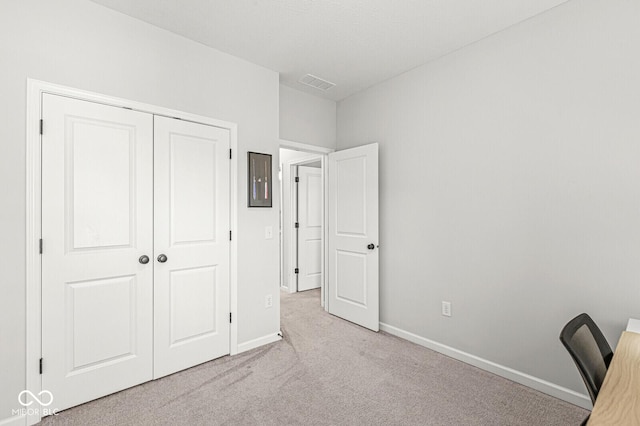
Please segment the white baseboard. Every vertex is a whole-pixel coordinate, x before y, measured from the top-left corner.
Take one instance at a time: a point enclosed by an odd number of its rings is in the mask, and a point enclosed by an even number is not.
[[[17,415],[4,419],[0,420],[0,426],[24,426],[26,423],[26,417],[22,415]]]
[[[384,323],[380,323],[380,330],[412,342],[450,357],[513,381],[560,399],[589,410],[593,407],[590,399],[587,395],[579,393],[544,380],[496,363],[484,359],[445,345]]]
[[[277,333],[272,334],[255,339],[239,344],[238,345],[238,354],[261,346],[281,340],[283,338]]]

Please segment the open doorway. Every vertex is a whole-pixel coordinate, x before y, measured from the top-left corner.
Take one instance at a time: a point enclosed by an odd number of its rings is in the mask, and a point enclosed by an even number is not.
[[[299,191],[301,182],[296,185],[296,177],[300,178],[305,170],[319,161],[321,174],[322,212],[320,221],[316,219],[310,222],[322,224],[320,235],[320,277],[314,270],[310,275],[320,280],[320,292],[311,289],[306,295],[320,293],[320,304],[329,313],[375,331],[379,331],[379,320],[378,165],[378,143],[373,143],[337,151],[290,142],[289,146],[281,140],[280,164],[281,200],[281,287],[285,293],[297,293],[305,288],[300,286],[300,276],[305,273],[299,252],[303,247],[298,230],[304,228],[303,220],[309,215],[300,209]],[[317,246],[318,237],[308,239]]]
[[[292,293],[320,288],[320,304],[325,307],[325,243],[326,239],[325,214],[325,175],[326,155],[334,150],[291,142],[281,141],[280,158],[279,162],[281,191],[280,216],[280,282],[282,292]]]

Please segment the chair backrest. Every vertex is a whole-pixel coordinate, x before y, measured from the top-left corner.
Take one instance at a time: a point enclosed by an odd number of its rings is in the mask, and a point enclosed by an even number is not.
[[[612,358],[613,353],[605,337],[592,319],[586,313],[582,313],[567,323],[560,333],[560,340],[566,348],[574,361],[579,370],[593,403],[595,402],[599,391]]]

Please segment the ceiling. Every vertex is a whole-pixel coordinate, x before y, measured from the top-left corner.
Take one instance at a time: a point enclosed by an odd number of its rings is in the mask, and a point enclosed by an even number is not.
[[[281,83],[312,94],[337,101],[366,88],[444,55],[563,3],[568,0],[133,0],[91,0],[97,3],[222,51],[279,72]],[[325,92],[301,84],[297,81],[308,72],[337,85]]]

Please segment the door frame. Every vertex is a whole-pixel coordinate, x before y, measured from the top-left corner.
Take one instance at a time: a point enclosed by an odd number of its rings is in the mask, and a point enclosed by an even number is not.
[[[42,315],[41,296],[42,274],[40,253],[41,223],[42,219],[41,202],[42,189],[41,182],[41,145],[40,122],[42,115],[42,95],[45,93],[153,114],[227,129],[230,133],[230,147],[233,153],[230,165],[230,227],[233,234],[237,236],[237,186],[237,124],[148,104],[105,95],[33,79],[27,79],[26,153],[26,331],[25,388],[36,394],[42,391],[42,383],[38,368],[42,352],[41,339],[42,334],[41,319]],[[230,313],[237,313],[237,239],[230,241],[230,290]],[[230,355],[238,354],[238,323],[233,321],[230,325]],[[36,409],[27,414],[26,423],[31,425],[41,421],[42,408],[36,403],[31,407]]]
[[[291,177],[293,168],[299,165],[302,165],[320,160],[322,173],[323,212],[322,217],[323,229],[322,233],[323,239],[321,253],[322,272],[321,291],[321,304],[325,311],[328,311],[327,275],[328,267],[328,246],[326,243],[328,236],[328,205],[327,201],[328,181],[328,176],[326,172],[327,160],[327,155],[335,151],[335,149],[316,146],[288,140],[280,139],[280,143],[279,148],[290,149],[309,153],[309,156],[298,158],[283,164],[282,173],[282,201],[286,197],[289,201],[290,210],[293,212],[294,198],[294,183]],[[292,294],[297,291],[297,283],[294,287],[291,283],[296,282],[292,267],[288,272],[283,271],[282,276],[287,273],[289,277],[289,285],[287,291]],[[291,231],[288,243],[291,248],[294,244],[294,234],[295,228],[290,226]],[[295,261],[293,250],[289,250],[289,265],[293,265]],[[281,245],[280,255],[282,260],[284,255],[283,250]],[[288,175],[289,182],[286,182],[285,175]],[[283,227],[288,225],[283,222]]]

